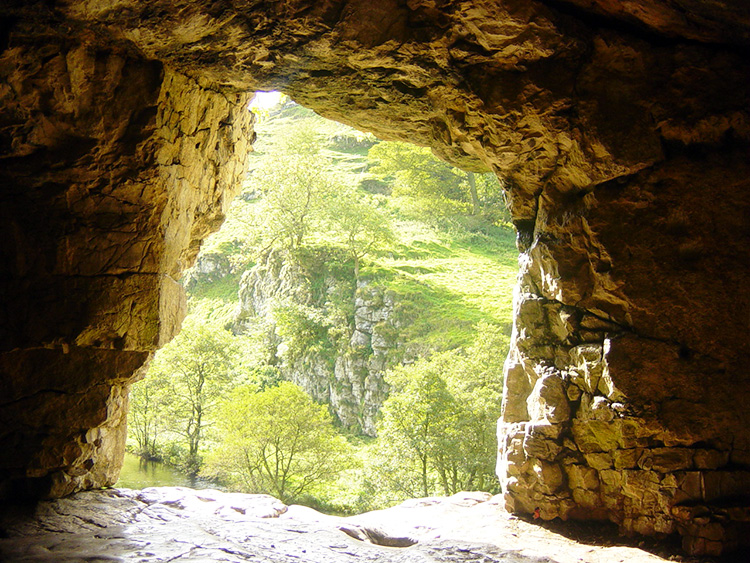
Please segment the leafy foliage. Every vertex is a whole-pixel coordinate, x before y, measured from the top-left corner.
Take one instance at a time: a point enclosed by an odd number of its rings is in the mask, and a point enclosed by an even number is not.
[[[251,184],[261,197],[254,214],[256,245],[262,251],[275,246],[293,250],[302,246],[311,231],[319,230],[325,215],[326,203],[342,190],[341,180],[330,168],[325,158],[320,153],[319,137],[314,129],[301,123],[290,130],[274,152],[267,156],[251,174]]]
[[[500,414],[503,350],[507,351],[507,339],[498,327],[485,324],[479,327],[480,338],[470,349],[445,351],[390,371],[387,380],[391,387],[389,397],[381,409],[382,418],[378,426],[378,441],[369,478],[381,495],[386,494],[384,501],[437,494],[450,495],[462,490],[492,490],[497,487],[494,476],[495,426]]]
[[[246,492],[271,494],[290,504],[305,494],[330,482],[351,464],[349,447],[345,439],[334,430],[331,417],[324,406],[318,405],[296,385],[283,381],[277,386],[258,392],[248,387],[237,388],[220,413],[220,421],[223,438],[221,445],[213,451],[208,460],[207,472],[218,475],[238,489]]]
[[[145,381],[133,386],[130,393],[130,410],[128,422],[129,433],[133,436],[137,445],[137,454],[147,460],[159,458],[160,450],[160,440],[163,430],[163,414],[168,407],[169,399],[169,387],[165,379],[157,377],[148,377]]]
[[[184,438],[187,450],[184,461],[185,470],[196,474],[200,467],[200,451],[207,427],[211,424],[210,414],[223,396],[228,392],[238,379],[237,370],[240,366],[239,349],[230,334],[221,327],[202,324],[191,319],[186,322],[180,335],[158,352],[149,370],[149,378],[144,388],[135,390],[131,407],[131,417],[136,421],[136,433],[140,448],[153,457],[157,455],[156,438],[160,429],[157,416],[161,418],[163,426]]]
[[[379,207],[379,201],[375,198],[351,188],[345,188],[338,194],[328,211],[331,229],[337,239],[342,241],[354,263],[354,274],[357,281],[359,278],[361,261],[376,250],[392,244],[395,240],[395,236],[391,227],[389,218]]]
[[[394,196],[410,199],[409,208],[419,216],[430,216],[440,218],[467,216],[484,219],[490,225],[498,224],[509,219],[505,208],[501,185],[494,174],[478,174],[457,169],[436,158],[429,148],[398,142],[374,144],[367,155],[372,163],[371,172],[392,184]],[[476,227],[481,224],[474,220]]]

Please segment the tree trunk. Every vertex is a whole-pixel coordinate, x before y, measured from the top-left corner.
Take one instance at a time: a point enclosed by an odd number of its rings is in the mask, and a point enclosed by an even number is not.
[[[467,172],[467,176],[469,185],[472,204],[472,216],[478,216],[481,212],[481,207],[477,192],[476,181],[475,173],[471,172]]]

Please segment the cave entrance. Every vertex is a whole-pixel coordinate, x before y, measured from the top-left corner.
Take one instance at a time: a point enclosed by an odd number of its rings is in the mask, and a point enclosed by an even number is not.
[[[176,466],[187,474],[213,478],[231,490],[269,493],[284,500],[339,512],[364,512],[410,498],[477,490],[499,492],[494,470],[496,453],[495,424],[500,415],[503,362],[508,350],[512,319],[512,294],[517,274],[515,235],[503,198],[503,186],[494,175],[466,172],[437,159],[428,148],[387,141],[323,118],[276,92],[257,94],[249,108],[255,113],[257,137],[246,180],[220,231],[205,241],[196,263],[183,277],[191,308],[181,334],[157,354],[145,380],[132,387],[128,445],[132,454]],[[148,485],[131,456],[118,486]]]

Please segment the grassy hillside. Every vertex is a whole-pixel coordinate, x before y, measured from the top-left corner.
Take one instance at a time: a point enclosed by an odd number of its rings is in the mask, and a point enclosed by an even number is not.
[[[362,271],[362,277],[396,293],[411,324],[404,335],[405,340],[426,351],[468,346],[472,340],[476,323],[483,322],[499,325],[509,335],[512,311],[511,300],[517,269],[517,254],[514,231],[509,224],[481,224],[479,229],[468,229],[454,220],[435,221],[433,217],[415,217],[400,197],[378,194],[378,200],[390,216],[397,236],[393,244],[368,257]],[[263,116],[257,126],[258,139],[251,160],[251,174],[278,146],[278,141],[290,128],[302,124],[315,128],[332,169],[348,183],[370,189],[373,184],[389,192],[388,178],[379,178],[370,171],[371,165],[367,158],[369,149],[380,142],[372,136],[320,117],[308,110],[289,102]],[[249,244],[250,217],[257,202],[254,185],[249,179],[240,198],[234,203],[222,230],[205,242],[203,252],[225,253],[238,271],[252,264],[254,250]],[[192,304],[209,299],[224,306],[235,299],[239,272],[207,286],[199,286],[191,292]],[[317,237],[313,234],[313,244],[331,244],[325,233]]]
[[[512,315],[512,293],[517,271],[517,256],[513,233],[508,229],[497,229],[493,236],[470,237],[437,230],[426,225],[412,222],[400,222],[398,226],[401,242],[392,252],[376,258],[363,275],[370,275],[382,286],[395,292],[403,306],[409,308],[412,322],[404,335],[407,342],[420,341],[426,349],[449,349],[471,345],[476,324],[482,322],[499,325],[509,332]]]

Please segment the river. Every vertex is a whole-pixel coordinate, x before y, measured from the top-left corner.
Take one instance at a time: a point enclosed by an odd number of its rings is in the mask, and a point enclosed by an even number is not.
[[[147,461],[133,454],[126,453],[124,462],[119,479],[115,485],[116,487],[134,489],[141,489],[154,486],[180,486],[201,489],[210,488],[223,490],[223,488],[215,483],[203,478],[186,475],[175,468],[156,461]]]

